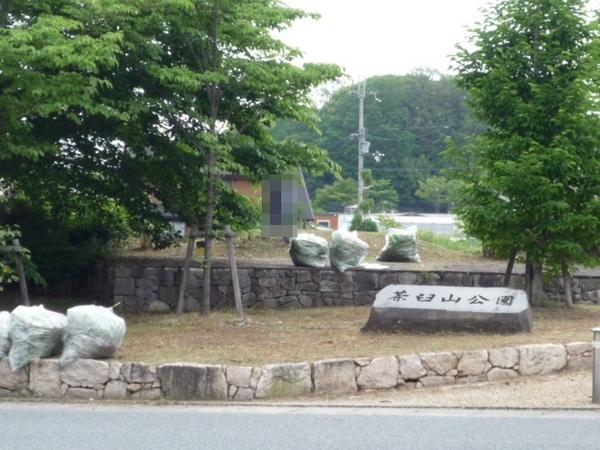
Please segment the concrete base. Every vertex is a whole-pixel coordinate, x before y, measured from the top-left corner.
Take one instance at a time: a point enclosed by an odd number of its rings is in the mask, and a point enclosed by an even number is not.
[[[515,332],[531,332],[533,325],[533,319],[530,309],[516,313],[488,313],[462,312],[443,310],[404,309],[394,308],[377,308],[373,307],[369,319],[361,331],[365,332],[372,331],[381,331],[392,332],[402,330],[416,332],[434,332],[442,330],[460,331]]]

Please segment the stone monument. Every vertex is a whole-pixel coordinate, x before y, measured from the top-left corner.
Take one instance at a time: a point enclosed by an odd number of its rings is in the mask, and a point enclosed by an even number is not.
[[[435,331],[444,330],[467,331],[514,332],[531,331],[533,324],[531,309],[525,291],[506,288],[486,288],[416,285],[389,285],[379,292],[372,307],[369,319],[361,331],[396,331],[400,330],[417,331]]]

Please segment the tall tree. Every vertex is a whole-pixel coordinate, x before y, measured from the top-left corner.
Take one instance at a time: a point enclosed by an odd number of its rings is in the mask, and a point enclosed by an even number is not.
[[[440,212],[440,205],[447,203],[451,200],[460,184],[459,180],[449,180],[442,176],[432,176],[423,181],[419,181],[419,189],[414,193],[419,197],[431,202],[435,205],[436,214]]]
[[[464,101],[465,93],[456,87],[449,76],[428,69],[419,69],[408,75],[375,76],[366,80],[366,96],[364,102],[364,123],[367,130],[367,140],[371,143],[369,154],[364,155],[364,168],[372,170],[376,179],[389,179],[400,198],[400,208],[405,209],[431,208],[414,194],[421,181],[432,175],[439,175],[441,169],[448,168],[448,163],[439,155],[445,148],[445,138],[450,137],[462,145],[465,136],[483,131],[481,125],[470,117]],[[342,165],[344,177],[357,178],[357,140],[351,137],[356,134],[358,125],[358,102],[355,86],[346,86],[337,90],[319,111],[321,136],[314,132],[294,129],[284,124],[275,128],[273,132],[279,137],[295,135],[326,148],[334,161]],[[306,177],[309,190],[312,196],[317,189],[336,180],[332,177],[320,178]]]
[[[0,148],[10,163],[0,167],[0,175],[31,197],[50,201],[60,210],[72,213],[75,199],[102,211],[111,200],[126,208],[131,223],[140,230],[154,230],[156,238],[164,237],[164,219],[148,197],[158,198],[165,211],[178,213],[194,228],[202,229],[206,237],[204,297],[205,311],[209,309],[211,246],[214,227],[254,220],[250,210],[219,177],[222,172],[245,175],[257,183],[262,175],[303,169],[314,172],[339,171],[321,147],[288,139],[279,142],[267,130],[280,117],[313,125],[316,117],[309,95],[313,87],[342,75],[339,66],[324,64],[308,64],[301,68],[291,63],[301,52],[272,37],[272,32],[288,27],[293,21],[310,15],[274,0],[103,0],[99,1],[45,0],[37,10],[30,1],[3,2],[3,7],[9,8],[7,34],[12,36],[17,28],[28,34],[51,10],[57,23],[51,27],[61,42],[75,41],[75,49],[46,47],[40,38],[38,58],[47,51],[66,57],[89,45],[102,59],[94,66],[96,54],[81,53],[82,65],[74,68],[73,86],[64,80],[63,91],[83,92],[85,102],[60,103],[58,93],[52,98],[58,103],[18,123],[20,115],[13,104],[6,104],[13,122],[29,130],[21,138],[46,144],[26,161],[7,143]],[[52,76],[66,66],[66,61],[27,60],[21,67],[16,56],[10,62],[25,75],[11,78],[15,98],[22,94],[15,82],[27,78],[47,77],[52,88]],[[0,40],[15,56],[21,40]],[[30,84],[34,98],[42,84]]]
[[[357,180],[350,178],[347,178],[336,181],[330,185],[326,185],[322,188],[318,188],[312,204],[314,208],[322,212],[343,212],[345,207],[349,206],[356,205],[356,192],[358,188]],[[373,201],[372,212],[394,209],[398,201],[398,195],[392,186],[391,181],[386,179],[380,180],[370,179],[370,183],[367,183],[365,178],[365,186],[367,187],[365,197]]]
[[[341,76],[338,66],[322,64],[297,67],[292,62],[300,53],[272,36],[273,32],[288,27],[294,20],[308,16],[303,11],[287,7],[277,0],[209,0],[175,1],[156,1],[155,10],[138,30],[142,34],[148,34],[159,42],[161,52],[146,71],[145,76],[151,80],[147,95],[157,99],[157,112],[184,152],[195,159],[197,172],[191,179],[201,181],[201,187],[190,190],[195,197],[179,205],[189,224],[202,230],[205,240],[204,280],[203,293],[204,311],[209,312],[212,245],[215,213],[219,200],[220,172],[242,173],[257,181],[261,174],[279,173],[296,169],[302,164],[309,171],[333,170],[325,152],[315,146],[303,145],[292,141],[276,142],[265,127],[281,117],[311,123],[316,119],[308,95],[313,87]],[[204,195],[203,208],[198,208],[197,193]],[[174,198],[170,196],[162,200],[168,205]]]
[[[482,26],[471,30],[471,48],[460,48],[455,58],[458,86],[469,91],[468,102],[475,117],[488,125],[487,131],[467,147],[451,146],[448,152],[457,171],[453,172],[463,181],[458,212],[470,234],[480,238],[495,252],[507,254],[515,249],[526,253],[528,287],[540,281],[541,264],[545,261],[562,268],[566,275],[570,263],[596,264],[600,239],[600,124],[598,112],[598,95],[597,68],[600,61],[600,43],[597,20],[588,21],[584,2],[579,0],[504,0],[487,10]],[[530,298],[533,304],[540,302],[539,295],[530,289]]]

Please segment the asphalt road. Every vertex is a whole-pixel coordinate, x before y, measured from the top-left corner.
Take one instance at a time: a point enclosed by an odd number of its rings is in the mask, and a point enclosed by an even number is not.
[[[271,450],[292,449],[296,450],[337,449],[343,450],[364,449],[479,449],[534,449],[555,450],[561,449],[595,450],[600,447],[600,411],[548,410],[529,411],[517,410],[385,408],[361,407],[335,408],[327,407],[265,406],[163,406],[21,403],[2,402],[0,406],[0,448],[14,450],[42,449],[47,450],[117,450],[130,448],[154,450],[181,450],[196,449],[243,450],[250,449]]]

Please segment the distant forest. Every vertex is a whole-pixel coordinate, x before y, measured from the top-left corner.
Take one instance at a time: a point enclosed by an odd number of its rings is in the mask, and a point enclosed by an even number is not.
[[[388,179],[400,197],[397,209],[402,212],[432,212],[434,206],[415,195],[420,186],[418,182],[439,174],[442,169],[449,168],[449,163],[439,154],[446,149],[445,141],[448,136],[458,145],[463,144],[467,136],[480,134],[484,129],[483,125],[470,117],[465,101],[466,94],[454,85],[451,77],[433,70],[419,69],[407,75],[376,76],[366,80],[366,96],[364,102],[364,124],[370,149],[364,160],[364,167],[371,170],[374,178],[378,180]],[[332,159],[342,167],[342,177],[357,179],[358,155],[358,143],[355,137],[358,127],[359,103],[356,86],[345,86],[328,95],[319,111],[321,121],[319,127],[321,134],[290,121],[282,121],[271,131],[279,139],[289,138],[318,145],[328,151]],[[307,176],[307,186],[310,197],[314,198],[316,190],[335,181],[331,174],[320,177]]]

